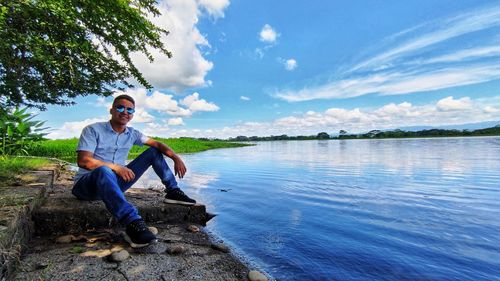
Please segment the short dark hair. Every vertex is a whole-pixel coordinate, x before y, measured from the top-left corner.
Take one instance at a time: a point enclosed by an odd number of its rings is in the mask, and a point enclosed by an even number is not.
[[[124,94],[117,96],[113,101],[113,105],[119,100],[124,99],[130,101],[135,107],[135,102],[133,98],[131,96]]]

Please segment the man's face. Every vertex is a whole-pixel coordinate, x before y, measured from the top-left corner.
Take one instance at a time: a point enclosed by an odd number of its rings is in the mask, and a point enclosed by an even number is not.
[[[116,124],[122,125],[126,125],[133,117],[133,113],[129,113],[130,109],[135,109],[135,107],[133,103],[125,99],[116,100],[113,106],[110,110],[111,117],[111,121]]]

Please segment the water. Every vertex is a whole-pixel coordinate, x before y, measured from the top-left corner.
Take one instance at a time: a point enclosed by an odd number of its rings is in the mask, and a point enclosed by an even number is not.
[[[188,175],[180,183],[186,192],[207,205],[208,210],[219,215],[208,224],[209,229],[256,265],[279,280],[500,280],[500,137],[483,138],[449,138],[427,139],[299,141],[259,142],[257,146],[215,150],[183,156],[188,168]],[[141,184],[147,185],[159,184],[150,170]]]

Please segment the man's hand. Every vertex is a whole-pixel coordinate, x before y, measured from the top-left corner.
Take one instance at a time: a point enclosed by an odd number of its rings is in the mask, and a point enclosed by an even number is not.
[[[187,170],[185,165],[183,161],[178,157],[177,157],[173,160],[174,162],[174,166],[175,176],[176,174],[179,178],[183,178]]]
[[[117,166],[114,170],[116,174],[122,178],[125,182],[129,182],[133,180],[135,177],[135,175],[132,170],[126,167],[121,166],[119,165],[115,165]]]
[[[170,148],[167,145],[150,138],[144,143],[147,145],[156,148],[162,152],[165,155],[173,160],[174,164],[174,174],[180,178],[183,178],[187,170],[185,165],[184,163],[178,155]]]

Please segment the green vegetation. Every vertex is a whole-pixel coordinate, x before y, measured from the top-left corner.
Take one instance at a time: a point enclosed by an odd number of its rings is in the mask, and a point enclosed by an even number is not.
[[[19,175],[26,171],[31,170],[35,170],[46,166],[52,163],[50,160],[41,158],[34,158],[16,157],[2,156],[0,159],[0,186],[5,186],[10,185],[18,181],[17,175]]]
[[[71,252],[75,254],[78,254],[82,253],[86,251],[86,248],[82,246],[76,245],[78,246],[74,246],[70,249],[70,253]]]
[[[78,141],[77,137],[72,139],[54,140],[47,140],[39,142],[29,150],[29,154],[35,156],[53,157],[70,162],[76,162],[76,149]],[[167,139],[155,137],[155,139],[164,143],[170,147],[177,153],[190,153],[208,150],[218,148],[225,148],[247,146],[248,144],[235,143],[218,140],[205,140],[189,138]],[[128,157],[133,159],[149,147],[146,146],[133,146]]]
[[[307,136],[303,135],[295,136],[282,135],[274,136],[275,135],[262,137],[254,136],[249,137],[245,136],[238,136],[235,138],[229,138],[229,141],[240,141],[238,142],[245,141],[266,141],[287,140],[304,140],[325,139],[329,139],[331,138],[329,134],[325,132],[321,132],[316,135],[311,135]]]
[[[76,96],[94,95],[110,96],[115,88],[129,87],[128,78],[133,78],[146,88],[152,88],[129,57],[133,53],[142,53],[152,62],[155,50],[171,58],[171,54],[165,47],[160,37],[169,33],[148,19],[148,15],[158,16],[160,12],[156,6],[156,0],[132,0],[110,1],[78,0],[0,0],[0,75],[0,107],[26,105],[45,109],[45,104],[69,105]]]
[[[367,133],[363,134],[339,134],[338,138],[343,139],[355,139],[378,138],[411,138],[434,137],[448,137],[471,136],[500,136],[500,125],[497,126],[489,128],[475,130],[471,131],[467,130],[454,130],[436,129],[432,129],[417,131],[407,131],[399,130],[387,131],[373,130]]]
[[[2,108],[0,110],[0,156],[11,155],[28,155],[27,149],[35,145],[35,142],[41,140],[45,134],[41,132],[47,128],[42,128],[44,122],[31,120],[36,116],[26,112],[28,108],[20,109],[17,108],[10,110]]]
[[[489,128],[475,130],[471,131],[467,130],[456,130],[434,129],[415,131],[405,131],[397,129],[398,130],[389,131],[373,130],[367,133],[361,134],[349,134],[344,130],[340,130],[338,136],[330,136],[325,132],[321,132],[316,135],[302,136],[291,136],[285,135],[261,137],[255,136],[248,137],[246,136],[239,136],[235,138],[230,138],[229,141],[265,141],[288,140],[304,140],[327,139],[350,139],[393,138],[411,138],[434,137],[447,137],[470,136],[500,136],[500,125]]]

